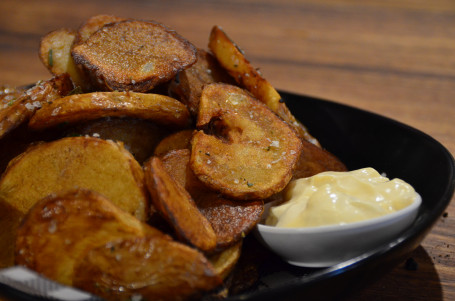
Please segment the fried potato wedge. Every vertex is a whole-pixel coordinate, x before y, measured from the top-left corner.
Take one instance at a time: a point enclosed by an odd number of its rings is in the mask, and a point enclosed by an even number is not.
[[[130,214],[120,209],[102,195],[92,191],[79,189],[59,195],[51,195],[37,202],[25,217],[17,232],[17,237],[15,246],[16,264],[23,265],[51,279],[66,285],[73,285],[73,275],[75,263],[91,249],[109,242],[124,238],[131,238],[148,236],[155,237],[169,241],[171,239],[159,231],[141,222]]]
[[[264,199],[283,189],[292,177],[292,171],[301,152],[302,144],[299,138],[291,128],[262,103],[255,99],[246,91],[240,88],[230,85],[215,83],[206,86],[203,91],[199,107],[197,127],[201,129],[193,135],[190,165],[196,176],[204,183],[227,196],[240,200],[257,199]]]
[[[347,167],[335,156],[329,152],[307,141],[302,141],[303,148],[299,159],[293,172],[293,178],[296,179],[300,178],[309,177],[324,171],[347,171]]]
[[[71,50],[76,37],[76,31],[69,29],[63,28],[51,32],[41,38],[40,44],[39,55],[40,58],[45,67],[54,75],[68,73],[73,81],[75,86],[80,87],[85,90],[89,89],[87,81],[83,79],[82,74],[76,66],[71,54]]]
[[[208,257],[209,260],[212,264],[214,268],[217,275],[219,275],[222,279],[226,279],[229,274],[231,273],[239,259],[241,254],[242,244],[242,240],[232,246],[218,253]]]
[[[0,179],[0,207],[5,209],[0,211],[0,220],[2,220],[2,231],[12,233],[9,240],[5,238],[0,241],[0,265],[7,266],[12,264],[13,255],[10,245],[14,245],[13,237],[22,218],[35,203],[50,194],[72,189],[79,187],[96,191],[106,196],[117,206],[141,220],[145,221],[148,215],[149,199],[144,183],[143,172],[141,167],[128,151],[119,144],[113,142],[95,138],[74,137],[41,144],[32,147],[11,161]]]
[[[0,111],[5,108],[12,105],[20,96],[22,96],[24,89],[14,87],[2,86],[0,89]]]
[[[200,213],[192,198],[184,188],[169,175],[161,161],[158,157],[153,157],[144,164],[145,180],[148,189],[151,195],[154,207],[158,210],[174,229],[177,235],[180,239],[205,252],[213,250],[216,246],[216,235],[208,220]]]
[[[185,105],[174,99],[163,95],[129,92],[92,92],[94,93],[77,94],[58,99],[43,105],[39,111],[38,109],[29,122],[29,127],[33,129],[38,130],[58,125],[64,123],[71,123],[96,119],[109,116],[114,117],[132,117],[141,119],[150,120],[156,123],[179,128],[188,126],[191,121],[190,115]]]
[[[111,15],[96,15],[91,17],[87,20],[78,28],[75,39],[74,44],[79,44],[84,42],[94,33],[107,24],[127,20],[124,18]]]
[[[78,187],[94,190],[104,195],[120,208],[132,214],[142,221],[146,221],[148,206],[148,195],[143,183],[144,179],[142,168],[129,152],[119,143],[91,137],[70,137],[47,143],[43,143],[32,147],[10,162],[0,181],[0,197],[22,212],[28,211],[32,205],[49,194]]]
[[[174,31],[159,23],[150,21],[126,20],[107,24],[95,32],[84,42],[77,44],[73,47],[72,54],[75,61],[85,72],[91,76],[93,85],[102,90],[111,90],[145,92],[150,90],[158,84],[169,81],[180,71],[196,62],[196,48],[188,41]]]
[[[218,61],[238,83],[247,89],[258,99],[264,103],[281,118],[297,131],[300,137],[318,145],[319,143],[308,131],[292,114],[277,91],[251,64],[245,57],[243,52],[227,35],[219,26],[214,26],[209,37],[209,47]]]
[[[0,107],[0,138],[23,123],[29,120],[37,108],[39,108],[45,103],[49,102],[66,95],[73,89],[73,85],[68,75],[66,74],[62,74],[54,77],[47,81],[37,83],[36,85],[25,91],[17,98],[10,100],[7,104]]]
[[[108,243],[103,246],[91,250],[75,267],[75,273],[74,286],[109,300],[134,300],[140,296],[142,300],[197,300],[204,293],[213,290],[223,282],[208,260],[198,251],[180,243],[155,237],[140,237],[138,238],[127,238],[117,241]]]
[[[193,130],[191,129],[184,130],[178,131],[166,137],[159,142],[154,151],[155,156],[162,156],[166,154],[172,150],[185,149],[190,149],[191,145],[191,141]]]
[[[109,118],[99,119],[78,124],[66,130],[68,136],[83,136],[87,135],[107,140],[121,141],[126,149],[134,156],[137,161],[141,164],[152,155],[157,144],[169,133],[165,128],[147,120],[132,118]]]
[[[182,71],[171,81],[169,90],[171,95],[177,95],[179,100],[183,102],[188,108],[191,114],[196,117],[198,112],[199,99],[200,99],[202,91],[204,85],[217,82],[233,84],[235,83],[234,79],[228,74],[224,68],[222,68],[212,54],[202,49],[197,49],[197,62],[189,68]]]
[[[190,153],[189,149],[173,150],[162,157],[163,164],[169,174],[187,190],[194,200],[199,210],[207,219],[210,223],[216,235],[217,246],[217,250],[222,250],[238,242],[251,231],[261,218],[264,209],[262,201],[236,201],[220,196],[218,192],[211,190],[200,181],[197,178],[189,167]]]

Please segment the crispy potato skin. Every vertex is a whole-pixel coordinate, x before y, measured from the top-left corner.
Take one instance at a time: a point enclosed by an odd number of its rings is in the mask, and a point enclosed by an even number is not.
[[[124,116],[150,120],[159,124],[180,128],[189,126],[191,120],[189,112],[185,105],[170,97],[162,95],[130,92],[92,92],[94,93],[77,94],[54,100],[54,101],[44,104],[42,108],[35,113],[29,122],[29,127],[33,129],[38,130],[58,125],[64,123],[72,123],[96,119],[109,116],[114,117],[122,117]]]
[[[85,73],[92,77],[92,84],[99,90],[109,90],[145,92],[150,90],[159,84],[169,81],[180,71],[190,66],[196,62],[196,49],[192,44],[172,30],[159,23],[150,21],[126,20],[107,24],[92,34],[85,42],[77,44],[73,47],[72,54],[75,61]]]
[[[193,129],[185,129],[187,130],[178,131],[166,137],[159,142],[154,151],[154,155],[160,157],[166,154],[172,150],[185,149],[190,149],[191,145],[191,140],[193,132]]]
[[[40,82],[31,88],[23,92],[21,96],[14,101],[7,104],[7,106],[0,108],[0,138],[1,138],[14,129],[23,123],[28,121],[35,111],[44,104],[68,94],[73,88],[73,84],[68,74],[63,74],[54,77],[48,81]]]
[[[162,157],[163,164],[170,175],[187,190],[195,202],[199,210],[207,219],[210,223],[216,235],[217,246],[217,250],[223,250],[237,243],[251,231],[261,218],[263,213],[263,202],[259,200],[255,201],[236,201],[223,197],[217,192],[210,189],[200,181],[196,177],[189,167],[190,153],[189,148],[171,151]]]
[[[108,197],[118,206],[141,220],[147,220],[149,197],[145,187],[142,168],[134,158],[119,144],[95,138],[73,137],[36,145],[12,160],[0,179],[0,207],[5,208],[0,213],[0,220],[2,220],[2,231],[12,233],[12,235],[0,241],[1,257],[1,266],[7,266],[12,264],[12,254],[9,245],[13,245],[16,229],[23,217],[36,202],[50,194],[81,187],[99,192]]]
[[[90,137],[70,137],[34,146],[11,161],[0,180],[0,194],[5,201],[13,205],[20,211],[25,213],[35,203],[49,194],[78,187],[94,190],[106,196],[118,206],[142,220],[147,218],[146,208],[148,208],[148,195],[144,186],[144,175],[141,167],[129,152],[124,149],[122,145],[114,142]]]
[[[168,174],[164,166],[158,157],[153,157],[146,162],[144,168],[146,185],[152,197],[152,201],[154,206],[163,216],[175,230],[178,237],[195,247],[205,252],[213,250],[216,246],[216,235],[212,227],[209,222],[199,211],[193,200],[186,190]]]
[[[73,81],[74,85],[82,88],[85,90],[89,89],[85,80],[84,80],[71,55],[71,50],[76,37],[76,31],[66,28],[62,28],[57,30],[53,31],[42,37],[40,42],[39,57],[46,68],[54,75],[58,75],[68,73]]]
[[[96,15],[91,17],[78,28],[75,39],[74,44],[80,44],[85,42],[93,34],[104,26],[104,25],[116,22],[127,20],[126,18],[119,17],[111,15],[106,15],[102,14],[100,15]]]
[[[109,243],[97,248],[92,249],[75,268],[75,275],[74,286],[93,293],[109,300],[132,300],[132,297],[142,296],[143,300],[180,300],[197,299],[202,293],[212,290],[221,284],[221,279],[208,260],[198,251],[180,243],[155,237],[142,237],[138,238],[125,239]]]
[[[75,263],[90,249],[121,238],[151,236],[170,240],[157,230],[146,225],[128,213],[120,209],[102,195],[88,190],[78,189],[73,191],[68,191],[59,195],[51,195],[41,200],[34,205],[25,217],[17,232],[17,237],[15,245],[16,264],[23,265],[58,282],[71,286],[73,282],[73,274]]]
[[[198,178],[207,185],[229,197],[242,200],[255,199],[264,199],[281,190],[285,187],[291,178],[293,169],[301,152],[302,145],[300,139],[293,130],[262,103],[252,97],[246,90],[230,85],[217,83],[208,85],[204,88],[199,107],[197,127],[206,131],[201,130],[193,134],[190,164],[191,168]]]
[[[303,147],[302,151],[295,168],[293,172],[293,179],[308,177],[315,175],[321,172],[328,171],[347,171],[347,167],[335,156],[329,152],[307,141],[303,140],[302,143]]]
[[[310,135],[308,131],[292,114],[284,102],[279,94],[275,89],[251,64],[245,57],[242,50],[235,44],[219,26],[214,26],[210,34],[209,41],[209,47],[218,61],[240,85],[248,90],[258,99],[264,103],[274,112],[294,129],[298,133],[301,138],[309,141],[316,145],[320,145],[316,138]]]
[[[241,254],[242,242],[241,240],[232,246],[227,248],[220,252],[209,257],[208,258],[212,264],[216,272],[222,279],[226,279],[230,273],[231,273],[239,259]]]
[[[199,102],[204,85],[212,83],[221,82],[231,84],[235,83],[234,79],[228,74],[226,70],[219,65],[218,61],[214,58],[212,54],[202,49],[197,49],[197,62],[189,68],[182,71],[171,81],[169,90],[171,95],[174,95],[187,106],[192,116],[197,117]]]
[[[141,164],[152,155],[156,147],[168,133],[167,129],[151,121],[135,118],[113,118],[110,117],[79,123],[64,130],[68,136],[83,136],[87,135],[95,137],[96,136],[102,139],[122,142],[124,146],[134,157],[137,161]]]

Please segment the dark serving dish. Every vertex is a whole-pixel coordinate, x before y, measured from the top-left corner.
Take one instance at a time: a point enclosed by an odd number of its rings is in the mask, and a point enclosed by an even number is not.
[[[317,300],[343,296],[369,281],[382,275],[401,262],[415,249],[429,232],[449,204],[454,191],[455,179],[455,162],[448,150],[437,141],[423,132],[391,119],[366,111],[333,102],[284,92],[280,93],[297,119],[303,122],[325,148],[339,157],[350,170],[369,166],[386,173],[389,178],[400,178],[411,184],[422,197],[423,201],[416,219],[410,228],[391,241],[358,257],[332,267],[320,269],[299,268],[290,265],[271,255],[259,265],[259,280],[252,290],[233,296],[227,300],[305,300]]]
[[[259,245],[253,235],[249,235],[245,241],[251,254],[242,255],[247,262],[255,261],[257,274],[253,286],[245,291],[235,293],[226,300],[310,300],[329,299],[344,296],[374,278],[379,277],[404,260],[418,246],[447,207],[454,192],[455,178],[455,163],[451,154],[438,142],[422,132],[401,123],[373,113],[333,102],[285,92],[280,93],[296,117],[304,123],[325,148],[337,156],[352,170],[369,166],[386,173],[389,178],[401,178],[411,184],[421,196],[423,201],[416,219],[410,228],[394,239],[383,245],[348,261],[328,268],[314,269],[291,266]],[[37,298],[0,284],[1,295],[5,295],[14,299],[35,300]],[[247,270],[240,272],[246,275],[244,279],[237,280],[237,286],[250,278]]]

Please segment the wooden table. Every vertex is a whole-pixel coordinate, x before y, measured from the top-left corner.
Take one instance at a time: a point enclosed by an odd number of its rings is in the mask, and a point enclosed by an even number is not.
[[[37,52],[40,37],[51,30],[63,27],[75,28],[89,16],[101,13],[160,21],[177,31],[199,47],[206,48],[210,28],[217,23],[241,46],[252,63],[257,66],[275,87],[292,92],[324,98],[372,111],[399,120],[431,135],[455,154],[455,130],[452,119],[455,114],[455,2],[451,0],[370,0],[366,1],[306,0],[279,0],[223,1],[203,0],[183,1],[118,1],[75,0],[67,1],[23,1],[1,0],[0,8],[0,84],[21,85],[48,78],[49,74],[38,59]],[[453,202],[421,245],[411,256],[418,264],[418,271],[404,269],[404,263],[365,289],[353,293],[350,300],[455,300],[455,204]]]

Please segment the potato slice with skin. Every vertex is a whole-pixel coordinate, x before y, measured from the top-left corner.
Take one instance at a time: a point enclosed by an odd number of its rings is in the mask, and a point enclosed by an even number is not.
[[[74,44],[79,44],[84,42],[94,33],[107,24],[127,20],[124,18],[111,15],[96,15],[89,18],[85,23],[81,25],[77,31],[76,38]]]
[[[189,149],[173,150],[162,157],[163,164],[170,175],[187,190],[194,200],[200,212],[207,218],[216,234],[217,244],[217,250],[222,250],[242,240],[254,227],[258,223],[262,216],[263,210],[263,201],[235,201],[220,196],[218,192],[212,190],[199,181],[189,167],[190,153]]]
[[[293,130],[262,103],[253,98],[248,92],[240,88],[224,84],[210,84],[204,88],[199,107],[197,126],[206,130],[209,134],[199,131],[193,135],[190,165],[196,176],[204,183],[227,196],[240,200],[257,199],[264,199],[281,190],[285,187],[291,178],[293,169],[301,152],[302,145],[300,140]]]
[[[103,246],[90,250],[87,254],[75,267],[75,273],[74,286],[109,300],[198,300],[204,293],[213,290],[223,282],[208,260],[198,251],[180,243],[154,237],[141,237],[139,238],[128,238],[108,243]]]
[[[2,200],[8,202],[24,213],[30,209],[33,204],[49,194],[78,187],[94,190],[106,196],[122,209],[134,215],[142,221],[146,221],[148,204],[148,195],[143,183],[144,179],[142,168],[129,152],[121,144],[101,139],[89,137],[70,137],[47,143],[43,143],[30,148],[10,162],[0,181],[0,196]]]
[[[219,62],[239,84],[247,89],[258,99],[267,105],[275,113],[292,127],[298,133],[300,137],[309,141],[316,145],[320,145],[316,138],[310,135],[308,131],[292,114],[277,91],[250,63],[245,57],[242,50],[235,44],[219,26],[214,26],[209,37],[209,47]]]
[[[151,21],[127,20],[104,25],[101,29],[92,34],[85,42],[73,46],[72,55],[75,61],[92,79],[92,84],[100,90],[111,90],[145,92],[162,83],[169,81],[180,71],[196,62],[196,49],[192,44],[172,30],[159,23]]]
[[[180,101],[187,105],[190,112],[193,116],[197,116],[200,96],[204,85],[217,82],[233,84],[235,83],[234,79],[230,76],[224,68],[222,68],[212,54],[202,49],[197,49],[197,62],[189,68],[182,71],[178,74],[170,84],[170,95],[177,95]]]
[[[303,148],[299,159],[293,172],[293,179],[308,177],[312,176],[321,172],[328,171],[347,171],[346,166],[335,156],[329,152],[307,141],[302,141]]]
[[[153,157],[144,165],[145,177],[145,181],[152,198],[153,205],[158,210],[174,229],[177,235],[180,239],[205,252],[213,250],[216,246],[216,235],[207,219],[200,213],[194,202],[188,192],[168,174],[159,157]]]
[[[166,154],[172,150],[183,149],[189,149],[191,146],[191,140],[193,132],[191,128],[186,130],[178,131],[162,139],[156,147],[154,151],[155,156],[162,156]]]
[[[50,103],[44,104],[41,109],[37,111],[29,121],[29,127],[33,129],[38,130],[58,125],[62,123],[71,123],[96,119],[109,116],[122,117],[131,117],[150,120],[159,124],[176,127],[185,127],[189,125],[191,121],[189,113],[186,107],[181,103],[173,98],[157,94],[150,94],[130,92],[92,92],[94,93],[77,94],[54,100]]]
[[[0,243],[0,267],[11,266],[13,262],[13,253],[14,237],[17,228],[23,217],[36,202],[50,194],[80,187],[96,191],[106,196],[120,208],[134,215],[144,222],[148,215],[149,197],[143,182],[144,181],[142,168],[132,156],[119,144],[113,142],[95,138],[73,137],[37,145],[29,149],[11,161],[0,179],[0,209],[0,217],[3,234]]]
[[[226,279],[227,277],[232,271],[239,259],[241,254],[242,242],[243,241],[239,241],[239,242],[228,248],[224,250],[219,253],[212,255],[208,259],[212,264],[216,272],[222,279]]]
[[[124,238],[131,238],[148,236],[169,241],[171,239],[159,231],[140,221],[128,213],[120,209],[100,194],[91,191],[78,189],[57,195],[53,194],[36,203],[27,214],[17,232],[16,247],[16,264],[23,265],[53,280],[66,285],[73,285],[74,264],[91,249],[109,242]]]
[[[38,107],[39,109],[43,104],[66,95],[73,89],[73,85],[68,75],[69,74],[62,74],[54,77],[47,81],[37,83],[36,85],[25,91],[24,91],[22,95],[13,101],[9,102],[7,105],[0,108],[0,139],[2,137],[23,123],[28,121]]]
[[[46,67],[52,74],[57,75],[65,73],[68,73],[75,85],[81,87],[84,91],[89,89],[87,81],[84,80],[71,55],[71,49],[76,36],[76,31],[69,29],[63,28],[51,32],[41,38],[40,44],[39,55],[41,60]]]
[[[99,119],[78,124],[67,129],[67,135],[72,136],[87,135],[101,138],[106,140],[121,141],[126,149],[134,156],[137,161],[141,164],[152,155],[156,146],[167,133],[168,132],[164,127],[147,120],[132,118],[113,118],[109,117],[107,118]]]

